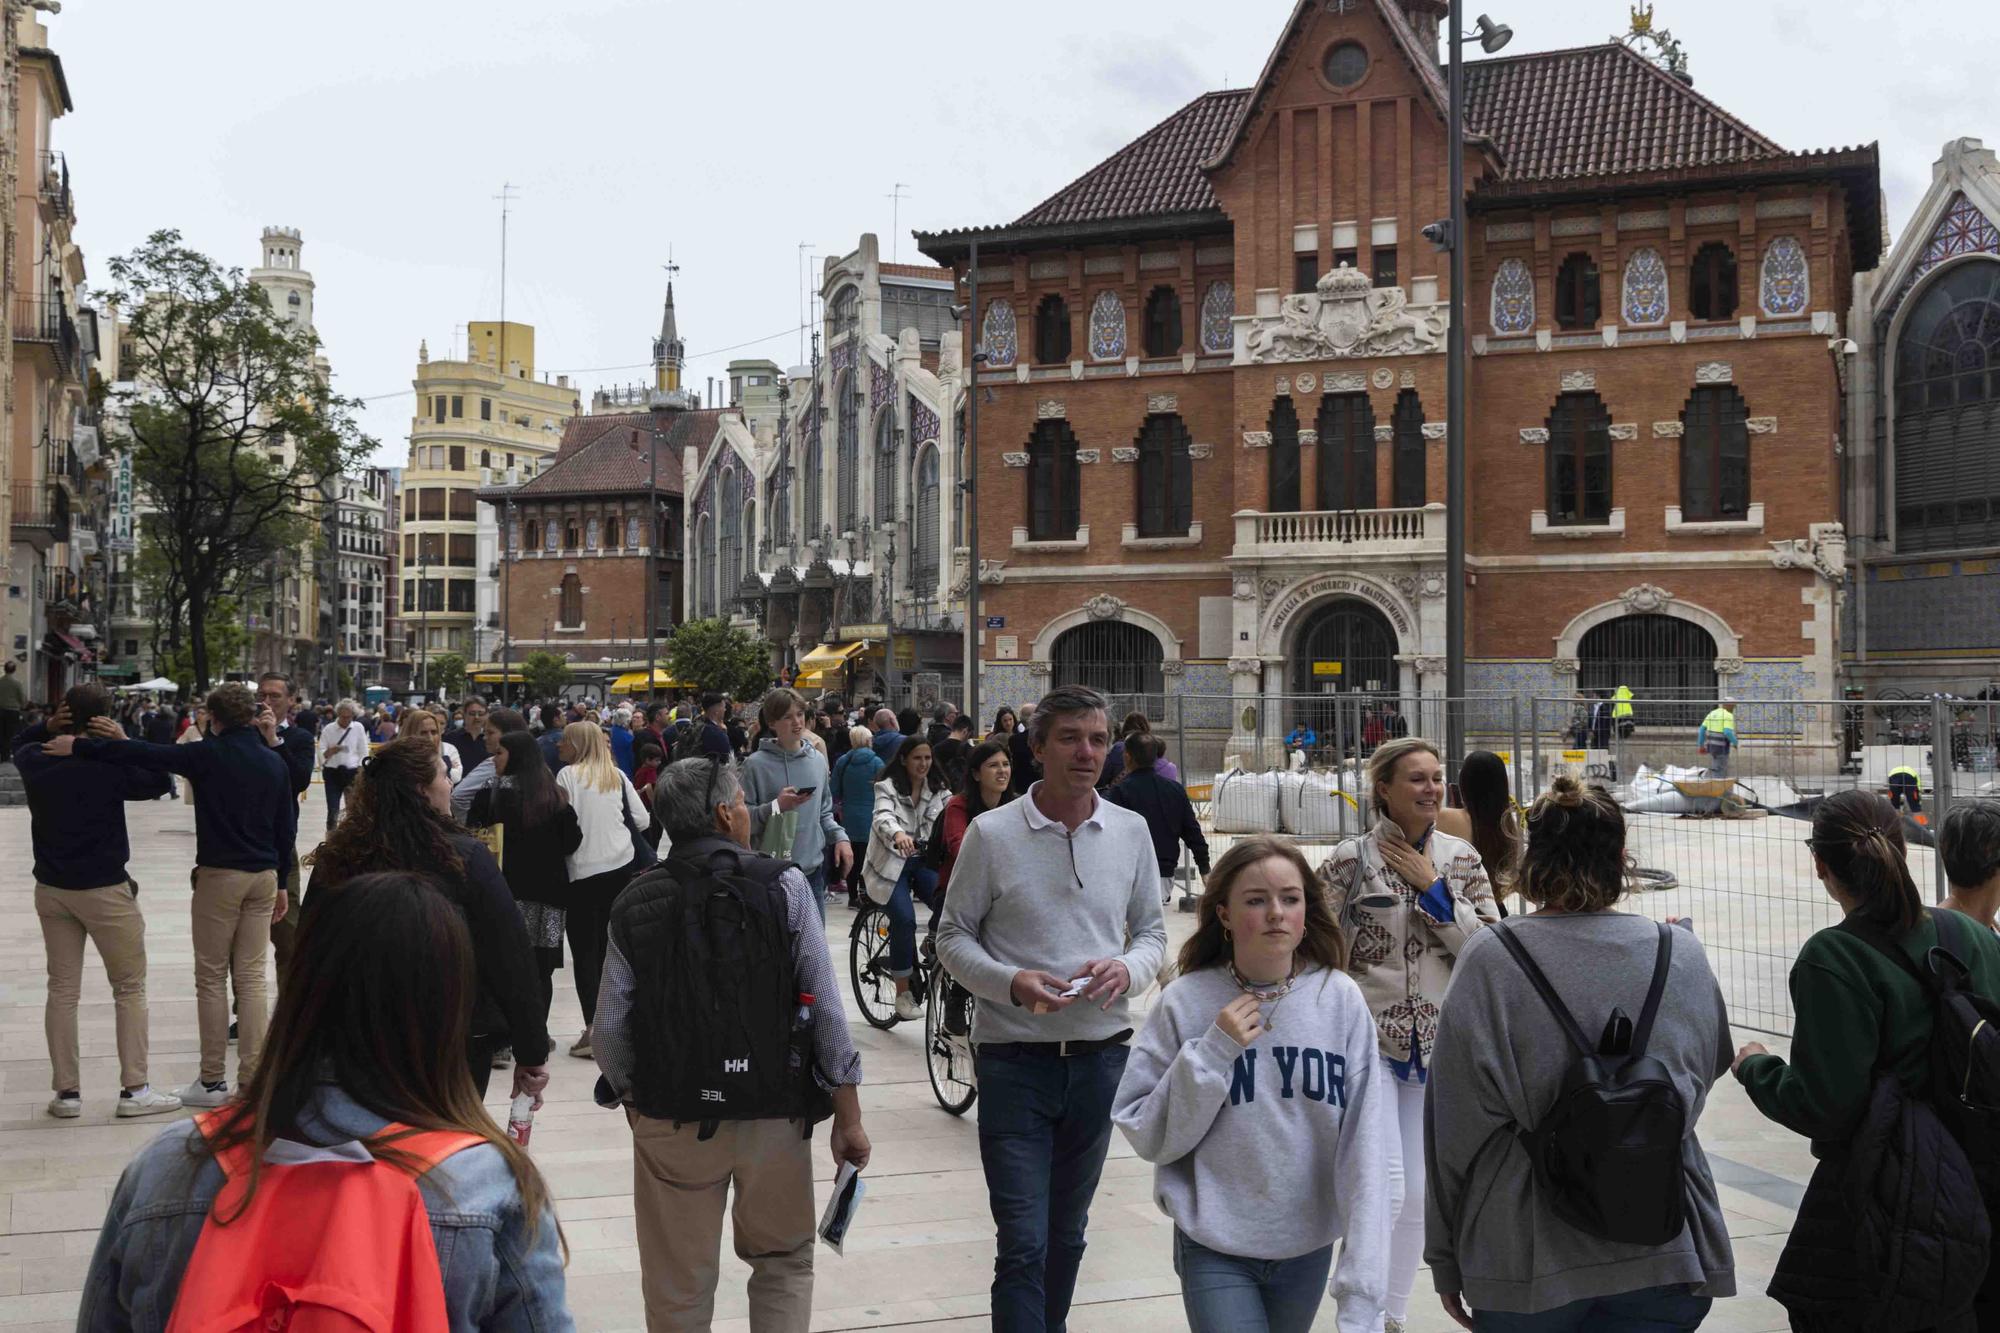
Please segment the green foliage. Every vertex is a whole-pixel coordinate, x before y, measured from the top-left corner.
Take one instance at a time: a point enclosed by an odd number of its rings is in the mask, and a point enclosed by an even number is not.
[[[186,645],[194,686],[204,690],[222,665],[211,651],[206,625],[220,600],[242,592],[260,568],[309,542],[329,479],[364,462],[374,446],[354,421],[358,401],[334,395],[322,373],[316,336],[276,313],[262,288],[183,244],[178,232],[162,229],[133,252],[110,260],[113,288],[99,295],[128,313],[126,373],[135,386],[109,396],[106,425],[109,444],[131,452],[135,490],[152,511],[144,521],[168,644]]]
[[[538,651],[526,657],[515,672],[531,698],[544,699],[558,696],[570,682],[571,672],[567,660],[560,654],[548,651]]]
[[[208,660],[219,673],[241,665],[252,634],[244,627],[236,601],[225,597],[213,602],[204,625],[204,643]],[[176,681],[182,688],[181,698],[187,700],[200,698],[207,688],[196,689],[197,676],[192,643],[184,641],[156,658],[160,674]]]
[[[433,692],[440,691],[456,696],[462,694],[466,683],[466,661],[461,655],[454,653],[443,653],[431,659],[426,674],[426,687]]]
[[[666,647],[666,661],[674,678],[684,684],[699,684],[703,690],[719,690],[739,699],[751,699],[761,695],[772,679],[769,664],[769,648],[764,640],[720,618],[686,622],[676,629]]]

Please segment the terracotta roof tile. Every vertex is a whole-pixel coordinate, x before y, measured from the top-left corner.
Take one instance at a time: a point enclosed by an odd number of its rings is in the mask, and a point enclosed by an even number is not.
[[[647,450],[649,442],[659,450],[658,489],[662,494],[683,494],[682,450],[689,445],[704,453],[712,443],[720,420],[730,409],[712,409],[600,414],[571,418],[554,462],[515,493],[522,498],[640,492],[647,490],[650,462]],[[640,431],[640,448],[634,449],[630,443],[632,430]]]
[[[1204,94],[1016,220],[1015,226],[1049,225],[1211,210],[1219,207],[1200,164],[1220,144],[1249,95],[1248,89]]]
[[[886,277],[902,277],[933,281],[951,282],[954,276],[950,270],[934,266],[893,263],[879,263],[879,273]]]

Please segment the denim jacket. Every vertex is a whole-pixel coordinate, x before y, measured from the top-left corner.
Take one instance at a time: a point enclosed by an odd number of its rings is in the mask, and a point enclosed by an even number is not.
[[[575,1328],[566,1306],[561,1251],[553,1209],[546,1210],[531,1241],[513,1176],[497,1148],[483,1144],[452,1155],[419,1181],[438,1256],[452,1332],[568,1333]],[[77,1324],[78,1333],[156,1333],[166,1327],[207,1213],[224,1180],[213,1159],[189,1154],[193,1121],[172,1124],[145,1146],[123,1172],[112,1199],[86,1279]],[[386,1122],[328,1084],[310,1136],[323,1144],[373,1134]]]

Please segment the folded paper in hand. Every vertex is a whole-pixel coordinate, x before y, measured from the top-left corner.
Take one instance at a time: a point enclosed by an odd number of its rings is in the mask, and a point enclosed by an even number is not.
[[[844,1253],[844,1241],[866,1189],[865,1182],[860,1179],[857,1168],[851,1163],[842,1163],[836,1178],[832,1192],[821,1218],[818,1229],[819,1239],[840,1254]]]

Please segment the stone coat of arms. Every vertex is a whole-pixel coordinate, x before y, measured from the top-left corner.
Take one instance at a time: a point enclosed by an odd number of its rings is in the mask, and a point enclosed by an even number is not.
[[[1256,318],[1245,339],[1245,348],[1252,363],[1264,363],[1436,352],[1442,347],[1447,320],[1442,306],[1412,307],[1401,287],[1373,288],[1369,276],[1343,264],[1320,278],[1313,292],[1286,296],[1276,317]]]

